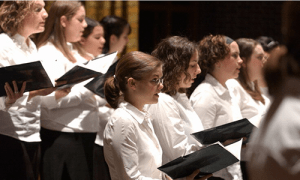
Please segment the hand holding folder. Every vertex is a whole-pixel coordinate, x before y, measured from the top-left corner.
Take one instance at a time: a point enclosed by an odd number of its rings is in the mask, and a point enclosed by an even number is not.
[[[35,61],[33,62],[27,63],[9,66],[4,67],[0,68],[0,88],[0,96],[6,96],[6,92],[4,88],[5,83],[9,83],[10,87],[14,87],[13,86],[12,82],[15,81],[18,88],[22,87],[23,82],[26,82],[26,87],[24,92],[42,89],[47,88],[52,88],[57,87],[53,77],[52,79],[41,61]],[[116,55],[116,52],[108,55],[93,59],[86,64],[77,64],[70,70],[58,79],[56,81],[61,89],[68,87],[94,77],[102,75],[101,71],[106,68],[109,68],[106,61],[112,62]]]

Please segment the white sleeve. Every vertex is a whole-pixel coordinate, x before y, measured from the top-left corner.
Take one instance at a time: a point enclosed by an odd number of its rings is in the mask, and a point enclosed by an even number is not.
[[[112,153],[114,157],[115,161],[114,163],[118,162],[116,166],[115,165],[117,172],[121,173],[122,178],[126,180],[153,180],[153,178],[142,176],[142,175],[138,168],[139,163],[138,146],[136,143],[138,138],[135,132],[136,130],[134,125],[127,120],[119,120],[117,121],[119,122],[114,124],[113,129],[109,129],[109,130],[114,131],[112,138],[111,136],[112,144],[111,142],[112,148]]]
[[[152,119],[153,119],[153,126],[162,148],[164,156],[169,160],[172,160],[181,156],[189,154],[201,148],[200,146],[195,144],[188,144],[188,138],[185,131],[183,121],[180,115],[179,110],[177,106],[174,101],[170,101],[163,99],[159,99],[159,103],[150,105],[149,109],[148,109]]]
[[[215,99],[210,93],[204,93],[200,92],[191,98],[191,100],[192,106],[202,122],[204,129],[212,128],[214,125],[217,112],[217,108],[216,104]]]

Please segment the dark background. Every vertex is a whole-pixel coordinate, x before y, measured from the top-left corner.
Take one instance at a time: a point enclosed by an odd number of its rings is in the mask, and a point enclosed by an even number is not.
[[[223,34],[235,39],[243,37],[252,38],[256,38],[262,35],[274,37],[273,38],[281,43],[281,11],[283,2],[258,2],[246,2],[240,1],[222,2],[210,1],[212,2],[194,1],[158,1],[154,2],[146,1],[140,1],[139,30],[139,50],[144,52],[151,53],[160,40],[169,36],[178,35],[187,37],[193,41],[199,41],[205,36],[211,34]]]

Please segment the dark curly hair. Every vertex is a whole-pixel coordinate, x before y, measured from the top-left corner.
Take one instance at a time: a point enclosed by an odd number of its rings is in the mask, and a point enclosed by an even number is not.
[[[0,32],[4,32],[9,34],[12,35],[12,36],[16,34],[18,29],[22,26],[22,23],[26,16],[33,11],[33,7],[34,1],[4,1],[0,8],[0,28],[1,26]]]
[[[191,78],[187,70],[188,69],[190,60],[195,52],[197,51],[197,47],[195,43],[188,40],[187,38],[178,36],[173,36],[162,40],[157,46],[155,50],[150,54],[159,59],[164,63],[163,70],[164,88],[163,86],[162,92],[166,93],[170,95],[174,95],[178,92],[185,92],[185,89],[180,89],[178,88],[181,78],[183,72],[186,76],[185,80]]]
[[[202,73],[208,73],[213,71],[214,70],[214,66],[218,61],[222,60],[230,53],[230,49],[228,45],[229,44],[226,44],[225,36],[223,35],[218,35],[212,36],[214,35],[208,35],[201,40],[198,46],[199,50],[199,64],[202,70]]]
[[[199,65],[201,69],[201,73],[197,75],[197,77],[192,85],[187,91],[187,96],[190,97],[190,96],[198,85],[205,79],[206,74],[213,71],[214,69],[214,65],[219,61],[224,59],[230,52],[230,48],[226,42],[226,36],[222,35],[218,35],[212,36],[214,35],[209,35],[207,36],[206,36],[200,41],[198,45],[199,57]]]

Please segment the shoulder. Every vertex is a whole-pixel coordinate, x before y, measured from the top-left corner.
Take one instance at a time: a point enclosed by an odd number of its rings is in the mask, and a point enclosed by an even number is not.
[[[190,97],[190,101],[192,102],[197,100],[201,98],[202,99],[212,99],[210,100],[216,99],[213,97],[217,97],[217,95],[213,86],[209,83],[204,81],[205,82],[203,82],[197,86],[197,87],[191,95]]]
[[[0,43],[1,41],[0,46],[0,51],[3,51],[8,50],[13,48],[14,44],[13,40],[5,33],[1,33],[0,36]]]
[[[135,126],[136,122],[134,119],[125,109],[121,108],[117,108],[113,113],[111,117],[111,121],[112,120],[114,124],[122,124],[124,126],[131,127]]]
[[[4,41],[7,42],[5,41],[9,42],[13,42],[13,40],[5,33],[1,33],[0,36],[0,40],[2,41]],[[2,42],[1,44],[3,44]]]
[[[226,86],[229,87],[234,87],[232,88],[237,87],[241,87],[240,83],[235,79],[230,79],[226,81]]]
[[[38,48],[38,52],[49,53],[53,52],[54,51],[58,51],[54,45],[50,42],[47,42],[47,43]]]
[[[159,93],[159,97],[157,105],[161,108],[167,107],[171,107],[173,108],[177,107],[177,101],[171,96],[165,93]],[[159,110],[164,110],[162,109],[161,109]]]
[[[178,103],[174,98],[167,94],[163,93],[159,93],[159,96],[158,103],[150,105],[148,110],[152,117],[153,118],[155,118],[163,116],[172,116],[179,113],[179,107]]]

